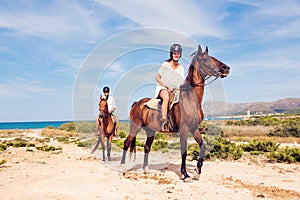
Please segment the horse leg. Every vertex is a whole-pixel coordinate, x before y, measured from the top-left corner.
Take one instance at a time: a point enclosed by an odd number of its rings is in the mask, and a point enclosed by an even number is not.
[[[146,142],[144,146],[144,161],[143,168],[146,173],[148,170],[148,158],[151,148],[151,146],[154,140],[154,134],[153,134],[150,136],[149,137],[147,133],[147,137]]]
[[[136,136],[138,132],[141,128],[141,125],[136,124],[136,123],[131,121],[130,124],[130,133],[124,142],[123,153],[122,157],[121,164],[125,164],[126,155],[128,148],[134,144],[135,147],[135,141],[134,141]]]
[[[131,144],[131,143],[135,137],[136,136],[129,135],[124,142],[123,153],[122,157],[121,164],[125,164],[126,155],[127,151]]]
[[[131,142],[130,147],[130,152],[129,159],[130,161],[132,157],[132,153],[134,155],[133,162],[137,161],[136,160],[136,138],[135,136]]]
[[[196,174],[194,179],[198,180],[200,176],[201,172],[201,171],[203,164],[204,159],[206,150],[206,146],[205,142],[204,142],[202,137],[202,133],[206,128],[204,127],[200,129],[197,129],[194,134],[194,138],[199,145],[200,148],[199,157],[197,164],[197,168],[196,170],[197,174]]]
[[[108,161],[111,161],[111,148],[112,144],[111,146],[112,142],[112,138],[113,138],[111,134],[108,138],[107,136],[107,153]]]
[[[103,159],[101,160],[105,161],[106,157],[105,159],[105,142],[104,141],[105,139],[103,134],[101,134],[100,137],[101,145],[102,149]]]
[[[185,181],[187,181],[191,178],[190,177],[187,172],[186,167],[187,148],[187,139],[188,135],[186,134],[189,132],[185,131],[187,132],[181,132],[180,137],[181,153],[182,160],[181,167],[181,173],[183,177],[181,178]]]

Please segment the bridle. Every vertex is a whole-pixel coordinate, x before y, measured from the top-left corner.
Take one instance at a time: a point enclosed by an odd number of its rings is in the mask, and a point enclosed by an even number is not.
[[[102,110],[99,108],[99,118],[103,119],[105,117],[111,114],[108,112],[107,104],[106,106],[106,109]],[[103,99],[101,99],[100,103],[98,104],[100,104]],[[103,113],[105,114],[100,114]]]
[[[204,82],[210,78],[212,77],[216,77],[214,79],[204,85],[206,86],[213,82],[220,77],[220,75],[219,71],[216,71],[217,66],[216,63],[214,68],[209,67],[201,58],[200,60],[196,54],[193,58],[192,64],[193,63],[198,62],[200,66],[199,68],[199,72],[204,81],[203,82]],[[200,86],[202,82],[203,81],[198,82],[200,83],[193,84],[193,87]],[[204,71],[204,70],[209,71],[211,75],[206,75]],[[195,67],[194,63],[193,66],[194,67]],[[193,55],[196,53],[192,54]]]

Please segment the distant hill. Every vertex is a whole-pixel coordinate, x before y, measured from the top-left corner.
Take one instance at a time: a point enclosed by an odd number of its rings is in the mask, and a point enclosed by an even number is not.
[[[288,113],[300,113],[300,98],[285,98],[272,102],[264,102],[242,103],[235,103],[213,102],[205,102],[203,103],[203,107],[205,114],[206,117],[213,116],[224,116],[224,114],[229,115],[245,115],[249,109],[251,114],[265,114]],[[223,112],[225,111],[226,113]]]

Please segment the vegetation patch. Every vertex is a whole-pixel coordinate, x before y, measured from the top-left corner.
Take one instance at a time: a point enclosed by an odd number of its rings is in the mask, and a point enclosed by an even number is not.
[[[45,151],[45,152],[54,151],[58,151],[62,150],[62,147],[58,147],[45,145],[43,146],[34,147],[38,150]]]

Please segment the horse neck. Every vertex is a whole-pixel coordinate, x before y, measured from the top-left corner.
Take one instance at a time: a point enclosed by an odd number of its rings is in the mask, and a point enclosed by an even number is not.
[[[188,71],[188,74],[185,81],[185,84],[184,84],[186,88],[190,88],[190,92],[192,92],[195,94],[198,101],[198,105],[199,103],[200,107],[203,99],[204,91],[205,81],[201,74],[191,65]]]
[[[203,117],[202,103],[204,92],[205,81],[198,72],[196,75],[190,69],[189,72],[187,76],[184,84],[181,88],[180,97],[180,103],[181,101],[183,107],[180,109],[184,109],[183,113],[185,113],[190,117],[194,117],[198,116],[200,121],[199,120],[199,124],[202,121]],[[191,110],[195,111],[191,113],[190,112]],[[186,109],[184,108],[187,107]]]

